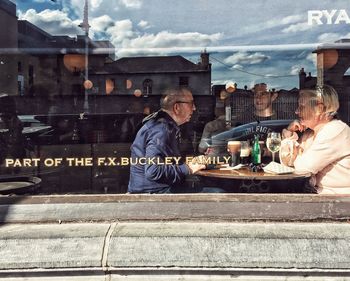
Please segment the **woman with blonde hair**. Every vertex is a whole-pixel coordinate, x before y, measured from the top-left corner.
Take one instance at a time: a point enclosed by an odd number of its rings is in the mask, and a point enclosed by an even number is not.
[[[299,105],[296,112],[300,119],[294,121],[282,132],[283,138],[280,153],[280,157],[281,163],[290,166],[294,166],[297,172],[308,172],[312,174],[310,183],[314,186],[317,193],[326,194],[350,194],[350,127],[336,117],[339,106],[339,102],[337,92],[331,86],[326,85],[315,90],[301,90],[298,101]],[[302,132],[301,137],[298,136],[297,132]]]

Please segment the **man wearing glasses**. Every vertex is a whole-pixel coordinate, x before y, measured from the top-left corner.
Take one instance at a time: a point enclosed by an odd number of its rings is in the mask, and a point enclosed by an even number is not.
[[[203,164],[188,162],[181,158],[179,147],[180,130],[179,126],[190,121],[192,114],[196,109],[191,91],[187,88],[167,89],[160,100],[161,110],[149,116],[144,119],[142,128],[139,130],[131,147],[131,152],[130,179],[128,189],[128,193],[175,193],[198,192],[220,192],[220,190],[200,188],[196,190],[187,190],[184,187],[184,180],[187,175],[195,173],[207,167]]]

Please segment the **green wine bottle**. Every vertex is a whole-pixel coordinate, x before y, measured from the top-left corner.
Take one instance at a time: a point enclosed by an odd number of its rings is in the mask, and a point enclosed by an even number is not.
[[[254,138],[254,141],[252,151],[252,162],[254,165],[258,165],[261,164],[261,150],[259,142],[259,136],[257,133]]]

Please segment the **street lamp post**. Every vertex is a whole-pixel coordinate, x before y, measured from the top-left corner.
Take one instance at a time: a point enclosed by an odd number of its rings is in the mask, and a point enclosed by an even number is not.
[[[88,0],[85,0],[84,9],[84,15],[83,22],[78,26],[80,27],[84,30],[85,34],[85,68],[84,81],[88,81],[89,76],[88,67],[89,60],[88,62],[89,50],[89,30],[90,26],[88,20]],[[85,82],[84,85],[84,102],[83,106],[84,112],[89,112],[88,94],[89,88],[85,86]]]

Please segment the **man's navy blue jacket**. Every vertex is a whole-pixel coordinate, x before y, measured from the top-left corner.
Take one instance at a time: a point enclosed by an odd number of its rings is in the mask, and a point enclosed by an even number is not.
[[[146,117],[145,123],[138,132],[134,141],[131,147],[131,159],[136,160],[141,158],[152,159],[157,159],[164,161],[165,157],[181,157],[179,147],[179,143],[180,129],[174,120],[164,111],[159,111],[149,117]],[[171,165],[161,164],[143,164],[130,165],[130,179],[128,188],[128,192],[133,193],[156,193],[164,191],[170,188],[175,188],[183,182],[185,176],[189,174],[189,170],[182,158],[179,164],[175,164],[175,160]]]

